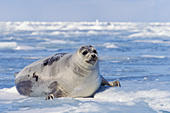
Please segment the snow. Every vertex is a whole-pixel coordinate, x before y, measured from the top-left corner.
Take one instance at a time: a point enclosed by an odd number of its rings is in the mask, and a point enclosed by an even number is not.
[[[0,22],[0,97],[0,111],[10,113],[26,113],[35,112],[40,113],[45,112],[49,113],[60,112],[107,112],[135,113],[137,112],[152,113],[159,112],[157,113],[170,112],[170,92],[169,88],[170,82],[170,70],[169,72],[170,56],[169,52],[170,48],[170,23],[139,23],[101,22],[97,20],[94,22]],[[15,87],[13,75],[29,64],[37,60],[56,53],[63,52],[67,52],[72,53],[79,47],[82,45],[88,45],[92,44],[98,51],[100,59],[100,72],[107,80],[112,81],[117,79],[120,80],[122,87],[113,87],[115,88],[104,87],[100,88],[94,96],[94,98],[60,98],[48,101],[45,100],[45,97],[28,97],[19,95]]]
[[[165,58],[165,56],[160,56],[148,55],[143,55],[140,57],[144,57],[157,58]]]
[[[109,100],[111,101],[123,103],[123,104],[131,106],[135,105],[138,102],[143,101],[147,103],[151,108],[158,112],[159,110],[163,110],[168,111],[170,110],[170,92],[166,91],[161,91],[156,89],[148,90],[143,90],[134,92],[134,91],[129,92],[119,91],[115,91],[115,89],[110,89],[108,90],[107,90],[103,92],[98,94],[98,92],[95,96],[95,98],[102,99],[106,99],[107,101]]]
[[[117,30],[128,30],[129,32],[133,32],[133,34],[130,34],[126,36],[130,38],[137,37],[147,37],[149,38],[159,36],[169,37],[170,35],[170,23],[148,23],[150,24],[142,23],[131,23],[109,22],[98,22],[100,21],[92,22],[30,22],[27,21],[23,22],[0,22],[0,26],[1,26],[0,32],[4,34],[11,32],[20,31],[32,31],[31,35],[63,35],[66,37],[72,36],[77,36],[100,35],[114,35],[114,32],[109,32],[113,30],[119,31]],[[53,32],[46,32],[46,30],[50,30]],[[7,28],[5,27],[8,26]],[[4,28],[6,29],[1,29]]]
[[[119,48],[117,46],[112,43],[104,43],[103,45],[107,48]]]
[[[156,89],[146,90],[136,91],[132,91],[128,92],[124,91],[123,92],[121,88],[101,88],[94,96],[94,98],[60,98],[52,100],[45,100],[45,97],[39,97],[35,98],[31,97],[25,97],[18,94],[15,87],[11,87],[13,88],[5,88],[0,90],[0,97],[1,103],[0,107],[1,109],[4,107],[9,109],[8,113],[23,113],[38,112],[36,113],[47,112],[49,113],[58,112],[108,112],[116,111],[123,112],[130,112],[134,113],[140,110],[140,112],[144,112],[146,110],[148,106],[153,109],[153,110],[158,112],[163,111],[170,111],[170,92],[168,91],[163,91]],[[134,111],[130,111],[137,105],[141,103],[147,105],[143,107],[145,108],[138,108]],[[152,110],[147,111],[147,109],[146,112],[152,112]],[[123,111],[127,108],[128,108],[127,111]]]
[[[0,42],[0,49],[14,49],[18,47],[17,43],[15,42]]]
[[[166,44],[170,43],[170,41],[166,41],[158,40],[136,40],[132,42],[138,42],[151,43],[161,43]]]

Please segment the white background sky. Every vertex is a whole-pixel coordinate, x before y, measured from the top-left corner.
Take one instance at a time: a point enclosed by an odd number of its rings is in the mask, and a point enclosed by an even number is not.
[[[99,21],[126,22],[170,22],[170,0],[0,0],[0,21],[95,21],[97,18]]]

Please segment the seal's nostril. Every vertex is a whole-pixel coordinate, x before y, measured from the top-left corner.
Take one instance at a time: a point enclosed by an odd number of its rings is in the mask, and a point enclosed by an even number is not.
[[[92,56],[91,54],[92,58],[93,58],[97,57],[96,56],[94,53]]]

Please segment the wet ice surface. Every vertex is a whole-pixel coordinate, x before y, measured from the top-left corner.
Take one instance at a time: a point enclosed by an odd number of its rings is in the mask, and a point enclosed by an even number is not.
[[[147,113],[162,112],[170,112],[170,65],[169,67],[170,61],[170,23],[123,23],[101,22],[23,22],[1,22],[0,25],[0,111],[5,112],[35,112],[39,113],[46,112],[113,112],[143,112]],[[118,79],[120,80],[122,86],[121,88],[115,87],[117,88],[102,87],[94,96],[94,98],[65,98],[55,99],[51,101],[47,101],[42,97],[35,98],[22,96],[17,93],[14,83],[14,73],[18,72],[27,65],[41,58],[60,52],[74,52],[80,45],[89,45],[89,44],[93,45],[98,51],[100,59],[100,72],[107,80],[112,81]]]

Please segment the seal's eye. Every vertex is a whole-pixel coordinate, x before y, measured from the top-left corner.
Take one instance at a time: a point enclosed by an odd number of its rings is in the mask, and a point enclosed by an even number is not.
[[[92,51],[96,54],[97,54],[97,51],[95,50]]]
[[[89,52],[86,50],[81,54],[85,55]]]

